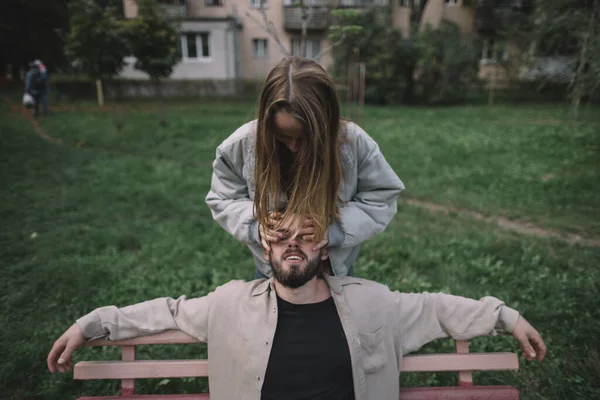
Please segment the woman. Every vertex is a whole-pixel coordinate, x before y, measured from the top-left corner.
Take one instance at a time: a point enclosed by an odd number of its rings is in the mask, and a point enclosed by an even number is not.
[[[304,240],[318,242],[317,248],[329,246],[333,275],[353,275],[353,265],[358,255],[360,244],[385,229],[396,212],[398,195],[404,188],[403,184],[383,157],[376,142],[354,123],[341,120],[339,101],[332,81],[324,69],[314,61],[298,57],[286,57],[269,74],[260,95],[258,119],[241,126],[217,148],[213,169],[211,189],[206,198],[214,219],[238,240],[248,245],[254,256],[258,277],[271,277],[271,266],[263,256],[263,249],[270,252],[269,243],[285,238],[280,228],[289,222],[279,218],[284,208],[287,215],[307,215],[306,225],[301,232]]]

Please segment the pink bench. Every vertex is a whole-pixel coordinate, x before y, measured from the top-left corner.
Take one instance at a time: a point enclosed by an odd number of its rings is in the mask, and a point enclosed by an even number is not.
[[[135,395],[135,379],[162,378],[208,377],[208,360],[135,360],[135,346],[157,344],[177,344],[196,343],[197,340],[179,331],[170,331],[156,335],[121,341],[96,340],[87,343],[86,346],[122,346],[122,361],[83,361],[76,364],[74,370],[74,379],[80,380],[103,379],[121,379],[121,396],[82,397],[77,400],[208,400],[210,394]],[[403,361],[402,373],[415,372],[429,372],[454,371],[458,372],[458,386],[448,387],[436,387],[406,388],[401,390],[400,399],[405,400],[519,400],[519,392],[512,386],[473,386],[472,371],[497,370],[518,370],[518,356],[513,353],[469,353],[468,341],[456,341],[456,353],[406,356]]]

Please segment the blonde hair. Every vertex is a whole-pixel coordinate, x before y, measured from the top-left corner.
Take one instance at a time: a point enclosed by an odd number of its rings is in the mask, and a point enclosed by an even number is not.
[[[294,215],[312,219],[315,226],[315,241],[323,240],[328,227],[339,215],[338,204],[338,190],[342,175],[339,146],[340,110],[338,97],[333,83],[325,70],[315,61],[299,57],[286,57],[269,73],[260,95],[255,150],[256,161],[254,210],[258,221],[263,226],[268,226],[269,211],[281,212],[276,208],[281,190],[281,175],[279,155],[277,151],[275,134],[276,130],[274,119],[276,113],[282,111],[294,116],[303,126],[305,132],[302,143],[295,160],[295,176],[291,185],[285,214],[281,225],[286,226],[293,224],[291,217]]]

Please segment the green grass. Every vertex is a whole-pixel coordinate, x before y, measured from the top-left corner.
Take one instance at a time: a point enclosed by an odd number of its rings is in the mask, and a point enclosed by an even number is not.
[[[38,139],[29,123],[0,108],[0,259],[1,333],[0,399],[70,399],[82,394],[115,394],[117,383],[73,381],[71,375],[53,376],[46,371],[45,359],[52,342],[78,317],[96,307],[109,304],[124,305],[160,296],[198,296],[231,279],[252,279],[255,270],[248,251],[214,223],[203,200],[209,185],[215,146],[255,113],[251,103],[223,101],[169,105],[169,126],[160,129],[155,105],[120,105],[122,128],[116,129],[111,112],[96,111],[87,103],[40,120],[43,127],[66,144],[61,147]],[[597,295],[600,284],[600,248],[572,246],[558,241],[521,236],[478,221],[428,211],[402,202],[397,216],[385,232],[363,245],[355,273],[405,291],[439,291],[475,297],[493,294],[519,310],[541,331],[551,350],[542,364],[521,361],[521,371],[476,374],[476,383],[515,385],[524,399],[591,399],[600,397],[600,302]],[[438,109],[367,108],[364,126],[375,139],[407,187],[406,196],[491,214],[529,220],[558,230],[600,236],[600,191],[597,187],[600,124],[588,109],[576,131],[554,121],[567,118],[564,109],[551,106],[525,106],[518,108],[463,107]],[[140,392],[199,391],[206,387],[204,379],[153,380],[140,385]],[[140,357],[205,357],[204,345],[141,349]],[[414,374],[402,376],[403,385],[454,384],[455,374]],[[517,351],[516,343],[510,338],[479,338],[473,343],[474,350]],[[83,349],[75,359],[117,357],[115,349]],[[450,341],[440,341],[425,347],[423,352],[450,351]]]

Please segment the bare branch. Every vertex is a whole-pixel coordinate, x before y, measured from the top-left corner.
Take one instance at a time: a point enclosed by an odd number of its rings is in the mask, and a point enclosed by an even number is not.
[[[277,44],[284,55],[290,55],[289,51],[286,48],[282,43],[277,33],[277,31],[273,23],[269,21],[264,7],[264,3],[261,2],[259,10],[263,20],[262,23],[258,19],[248,12],[245,14],[265,30]]]
[[[339,40],[334,43],[330,46],[326,48],[315,56],[314,59],[317,60],[323,55],[329,52],[343,43],[343,42],[346,38],[346,33],[343,33],[339,39]]]

